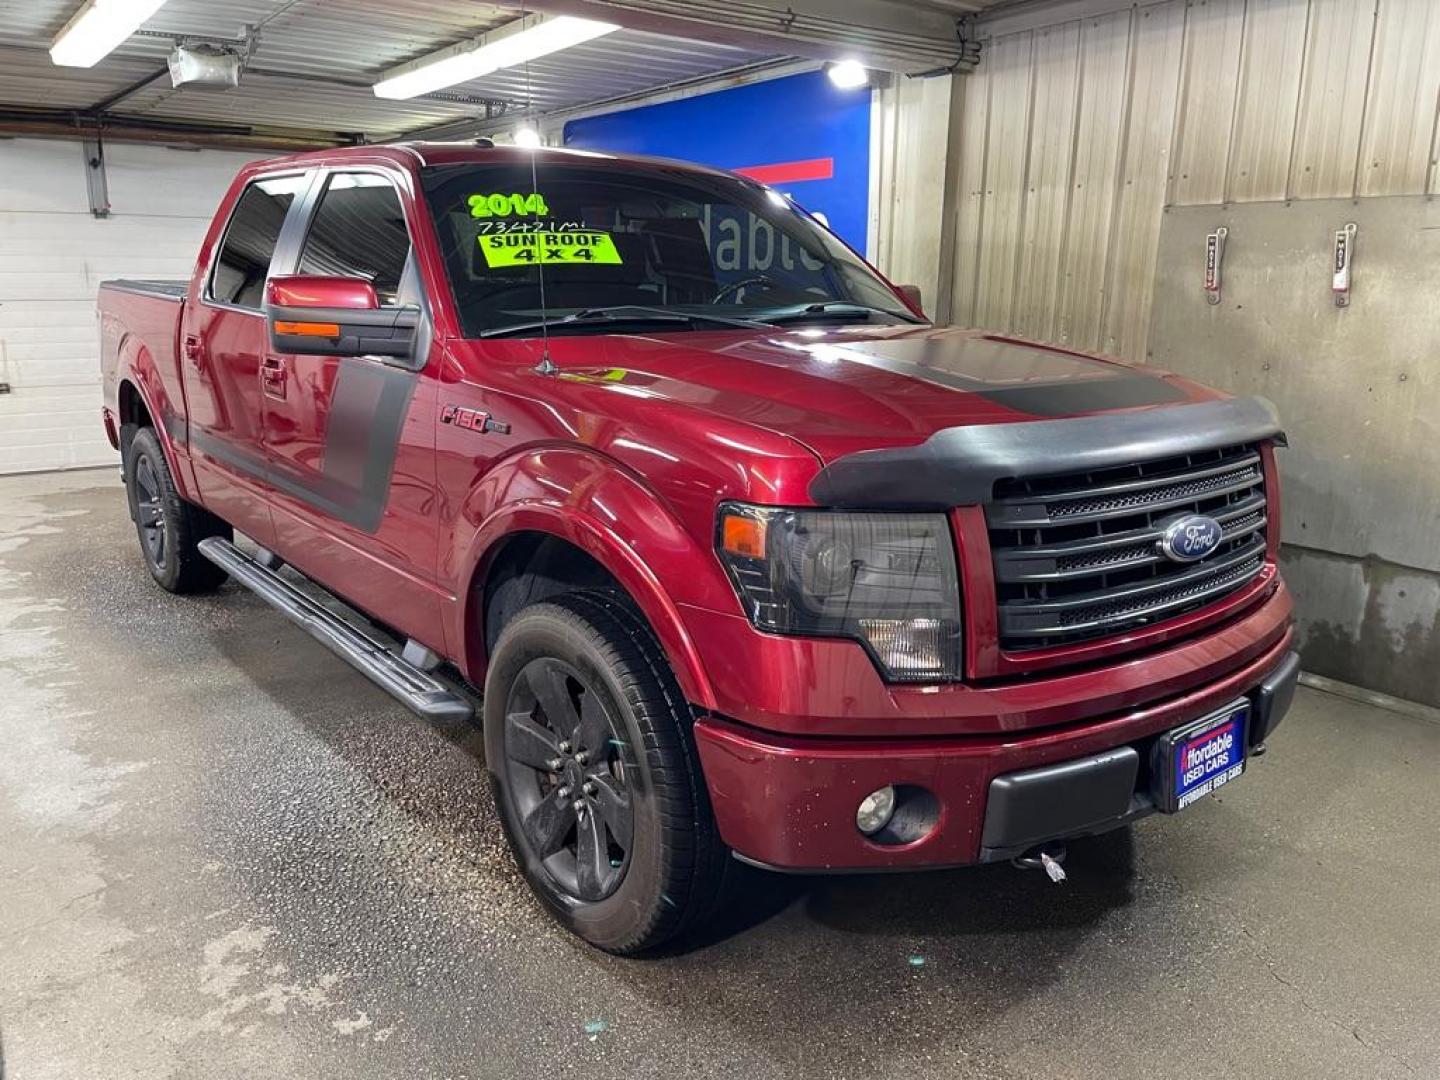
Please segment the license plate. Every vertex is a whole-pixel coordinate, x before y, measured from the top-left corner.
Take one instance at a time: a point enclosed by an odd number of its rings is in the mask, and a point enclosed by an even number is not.
[[[1233,703],[1215,714],[1163,735],[1156,746],[1161,784],[1161,805],[1171,812],[1181,810],[1240,776],[1245,766],[1246,731],[1250,712],[1250,701],[1244,700]]]

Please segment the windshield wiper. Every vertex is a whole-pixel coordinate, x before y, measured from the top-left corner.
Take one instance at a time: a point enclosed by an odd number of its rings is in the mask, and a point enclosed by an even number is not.
[[[914,323],[921,322],[911,315],[841,300],[831,300],[812,304],[796,309],[784,310],[763,316],[766,323],[777,324],[806,321],[865,321],[877,314]]]
[[[766,328],[768,324],[757,320],[739,317],[717,315],[701,312],[692,312],[639,305],[618,305],[609,307],[586,309],[588,313],[605,312],[624,318],[624,313],[634,313],[643,317],[679,318],[692,323],[721,325],[745,328]]]
[[[482,338],[509,336],[539,330],[575,326],[604,325],[614,323],[657,323],[710,324],[752,329],[768,329],[768,323],[746,319],[666,309],[641,305],[616,305],[605,307],[587,308],[557,319],[537,320],[488,329],[479,333]]]

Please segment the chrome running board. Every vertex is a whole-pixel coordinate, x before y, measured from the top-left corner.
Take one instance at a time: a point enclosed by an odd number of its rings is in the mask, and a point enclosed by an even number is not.
[[[198,543],[200,553],[349,663],[420,716],[443,721],[471,720],[474,715],[473,704],[431,675],[334,614],[227,541],[214,536]]]

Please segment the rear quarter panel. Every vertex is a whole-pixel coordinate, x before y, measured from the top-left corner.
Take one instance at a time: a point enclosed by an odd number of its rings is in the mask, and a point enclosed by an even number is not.
[[[105,282],[99,290],[98,309],[103,394],[106,407],[119,417],[122,385],[128,383],[137,390],[154,424],[182,497],[193,500],[197,494],[188,463],[186,410],[177,350],[178,332],[184,308],[184,301],[143,293]]]

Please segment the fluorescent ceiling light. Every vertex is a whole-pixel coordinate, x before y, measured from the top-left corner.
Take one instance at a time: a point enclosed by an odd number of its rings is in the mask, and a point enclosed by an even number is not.
[[[127,39],[162,6],[165,0],[89,0],[66,25],[52,43],[49,51],[53,62],[58,65],[78,67],[91,67]]]
[[[395,69],[372,88],[379,98],[406,99],[476,79],[502,68],[512,67],[542,56],[575,46],[620,29],[618,25],[568,16],[559,16],[525,26],[526,19],[519,20],[481,37]]]
[[[851,59],[847,59],[828,65],[826,69],[829,78],[836,87],[843,89],[854,89],[867,85],[870,78],[865,67],[858,61]]]
[[[533,149],[541,147],[543,143],[540,133],[535,128],[525,125],[514,132],[513,139],[516,146]]]

